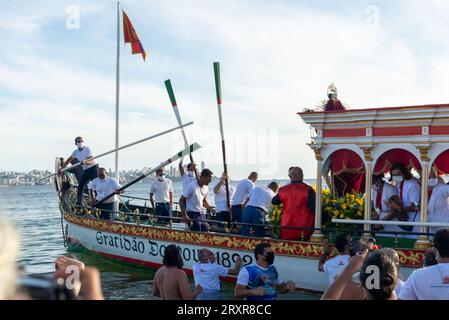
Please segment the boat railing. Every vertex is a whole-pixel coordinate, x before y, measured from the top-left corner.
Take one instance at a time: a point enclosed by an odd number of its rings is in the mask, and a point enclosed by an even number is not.
[[[364,224],[373,225],[384,225],[407,226],[412,226],[433,227],[442,227],[449,228],[449,223],[427,222],[419,222],[397,221],[393,221],[371,220],[360,220],[338,219],[332,219],[333,224],[334,223],[349,224],[361,224],[366,225]]]
[[[239,222],[230,222],[208,219],[201,221],[206,222],[211,226],[211,231],[204,231],[199,233],[211,233],[227,235],[240,235],[240,228],[245,225],[252,227],[262,227],[271,234],[269,238],[278,239],[280,235],[280,230],[295,230],[300,233],[300,237],[299,241],[306,241],[305,232],[319,230],[328,237],[330,241],[334,240],[335,236],[342,233],[346,233],[360,237],[364,235],[369,236],[373,238],[377,235],[389,235],[394,236],[394,244],[397,249],[399,246],[399,236],[432,236],[434,233],[424,232],[394,231],[355,230],[338,228],[313,228],[286,226],[276,226],[269,224],[259,224]],[[145,225],[163,228],[183,230],[190,230],[183,217],[171,216],[161,216],[150,213],[128,212],[100,209],[87,206],[76,205],[73,214],[80,216],[85,216],[104,221],[111,221],[115,223],[123,223],[141,225]],[[347,223],[351,221],[355,221],[359,224],[365,224],[365,220],[355,220],[333,219],[332,222],[339,223]],[[105,212],[109,214],[108,219],[101,219],[99,216],[100,212]],[[379,222],[391,222],[389,221],[369,221],[373,224],[379,224]],[[408,226],[411,222],[402,222],[400,223]],[[395,225],[395,221],[391,223],[383,223],[390,225]],[[445,224],[439,224],[438,225],[445,226]],[[252,236],[249,238],[256,238]]]

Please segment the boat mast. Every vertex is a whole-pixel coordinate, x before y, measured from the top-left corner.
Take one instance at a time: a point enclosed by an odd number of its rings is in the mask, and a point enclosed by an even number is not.
[[[117,2],[117,45],[116,76],[116,110],[115,133],[115,149],[119,148],[119,109],[120,87],[120,2]],[[115,153],[115,178],[119,183],[119,154],[118,150]],[[119,208],[115,208],[116,211]]]

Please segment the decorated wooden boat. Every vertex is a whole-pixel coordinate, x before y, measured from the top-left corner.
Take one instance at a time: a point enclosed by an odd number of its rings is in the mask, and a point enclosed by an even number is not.
[[[107,221],[98,219],[94,210],[79,210],[73,206],[74,188],[68,178],[70,174],[57,176],[56,181],[65,238],[70,245],[80,245],[92,252],[116,260],[156,268],[161,265],[164,248],[171,243],[180,246],[186,270],[190,274],[193,265],[198,259],[197,249],[208,248],[216,253],[218,263],[226,267],[232,267],[238,255],[246,265],[254,262],[253,250],[256,244],[265,241],[271,243],[276,255],[275,264],[283,278],[295,281],[299,288],[316,291],[324,291],[328,285],[328,277],[317,270],[318,260],[323,250],[323,239],[328,238],[331,243],[338,230],[322,226],[322,178],[328,182],[330,188],[344,188],[350,192],[364,193],[365,203],[363,214],[363,228],[355,232],[354,236],[363,235],[376,238],[378,245],[392,247],[399,253],[402,277],[407,278],[414,269],[422,267],[425,252],[431,245],[427,228],[427,178],[431,168],[435,168],[442,174],[449,174],[449,104],[403,107],[341,110],[309,110],[299,113],[304,122],[312,127],[312,137],[309,146],[315,153],[317,164],[317,192],[314,233],[308,241],[293,241],[278,239],[267,234],[266,238],[245,237],[222,230],[207,232],[192,232],[181,220],[168,225],[159,225],[155,223],[152,209],[145,206],[132,205],[128,202],[127,210],[122,206],[115,220]],[[420,206],[420,233],[415,239],[397,234],[386,237],[379,236],[370,228],[377,221],[371,221],[371,191],[371,177],[373,172],[388,170],[390,163],[402,159],[421,176],[422,198]],[[354,219],[333,220],[350,225],[360,223]],[[235,281],[231,277],[224,280]]]

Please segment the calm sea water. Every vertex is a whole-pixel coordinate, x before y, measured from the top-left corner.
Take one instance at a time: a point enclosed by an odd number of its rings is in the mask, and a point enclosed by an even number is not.
[[[155,299],[150,293],[155,270],[139,267],[134,267],[115,262],[83,250],[68,252],[63,243],[59,210],[56,194],[53,186],[19,186],[17,187],[0,187],[0,210],[15,223],[20,234],[21,240],[21,253],[18,261],[25,269],[25,273],[44,273],[54,271],[54,260],[61,255],[71,255],[85,262],[86,264],[96,266],[101,272],[103,291],[106,299]],[[128,190],[127,194],[143,197],[148,197],[149,183],[144,183],[133,186]],[[298,292],[278,296],[282,299],[319,299],[316,295]],[[233,285],[225,283],[223,286],[225,299],[233,299]],[[175,199],[179,198],[182,187],[181,182],[174,182]]]

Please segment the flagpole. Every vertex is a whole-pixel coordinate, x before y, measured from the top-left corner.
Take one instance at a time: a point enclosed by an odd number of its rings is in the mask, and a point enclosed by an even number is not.
[[[115,133],[115,149],[119,148],[119,109],[120,87],[120,2],[117,2],[117,50],[116,73],[116,110]],[[120,183],[119,176],[119,154],[118,150],[115,153],[115,179]],[[115,211],[118,211],[118,204],[116,204]]]
[[[219,120],[220,131],[222,142],[222,149],[223,159],[224,173],[228,174],[226,157],[225,142],[223,126],[222,113],[222,98],[221,85],[220,66],[219,62],[214,62],[213,67],[214,65],[214,71],[216,91]],[[229,182],[227,178],[225,181],[226,197],[228,210],[230,214],[230,220],[232,223],[231,207],[229,189]]]
[[[169,79],[164,82],[171,102],[177,121],[179,126],[182,127],[182,123],[179,111],[173,89],[171,83],[170,79]],[[184,128],[181,128],[181,130],[184,142],[186,148],[188,145],[188,143]],[[199,179],[198,173],[196,168],[194,168],[195,175],[197,179],[198,181]],[[192,153],[190,153],[190,160],[193,165],[194,162],[192,154]],[[181,162],[183,158],[182,156],[181,160]]]

